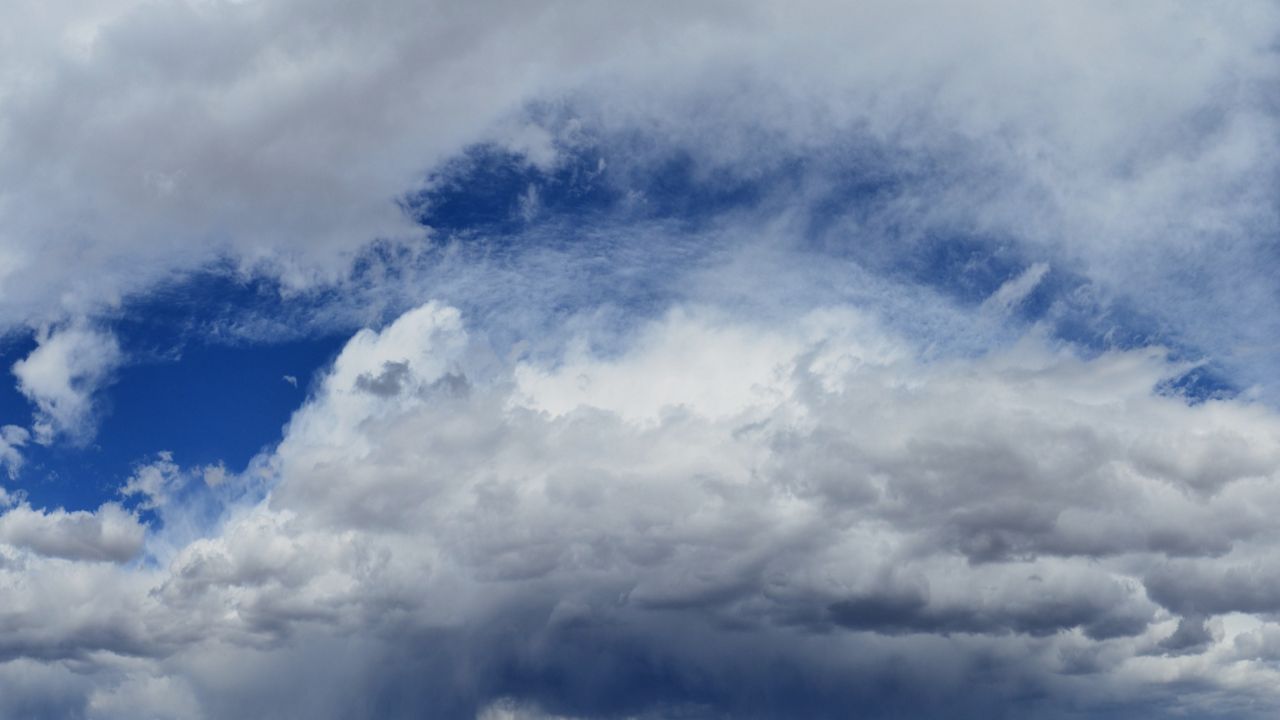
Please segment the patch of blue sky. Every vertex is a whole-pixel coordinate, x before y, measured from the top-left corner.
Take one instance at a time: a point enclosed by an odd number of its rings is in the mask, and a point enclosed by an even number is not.
[[[0,338],[0,365],[6,374],[6,381],[0,381],[0,425],[12,425],[30,426],[33,415],[33,411],[27,399],[18,391],[16,379],[7,372],[15,362],[27,356],[36,346],[34,333],[12,332]]]
[[[445,235],[517,239],[534,221],[570,217],[585,221],[595,217],[609,222],[659,220],[681,223],[686,232],[726,212],[758,206],[769,193],[769,188],[794,179],[798,165],[786,164],[762,177],[742,178],[724,169],[705,170],[691,154],[675,149],[638,159],[625,142],[610,142],[606,148],[598,145],[562,149],[557,163],[549,169],[540,168],[522,156],[492,145],[475,146],[430,176],[426,190],[406,196],[401,205],[418,221]]]
[[[129,360],[99,394],[98,426],[92,439],[83,445],[59,440],[48,446],[29,444],[24,450],[25,462],[16,481],[7,484],[10,490],[23,491],[34,506],[85,509],[119,498],[118,491],[140,463],[151,460],[161,451],[172,452],[175,461],[186,467],[223,464],[232,472],[242,469],[257,452],[279,440],[283,426],[304,398],[313,374],[330,362],[349,335],[343,332],[305,338],[287,337],[277,342],[249,342],[226,331],[239,315],[262,310],[263,304],[288,304],[264,284],[211,270],[172,284],[126,304],[114,317],[105,319]],[[31,408],[10,383],[0,389],[0,415],[7,423],[30,424]],[[7,368],[35,345],[28,337],[9,342],[0,361]]]
[[[579,215],[610,209],[620,200],[620,194],[600,177],[608,165],[602,154],[585,152],[564,156],[564,161],[547,170],[539,168],[520,155],[492,145],[481,145],[472,148],[446,164],[428,179],[428,189],[408,196],[401,202],[404,209],[419,222],[442,234],[467,236],[477,234],[493,237],[513,237],[542,212],[558,215],[568,212]]]

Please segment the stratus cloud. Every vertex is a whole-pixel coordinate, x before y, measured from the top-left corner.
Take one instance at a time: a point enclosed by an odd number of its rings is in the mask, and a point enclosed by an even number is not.
[[[522,712],[585,716],[684,709],[777,716],[820,714],[832,706],[871,715],[941,712],[978,717],[1017,703],[1033,716],[1073,706],[1097,713],[1134,703],[1150,716],[1213,708],[1227,694],[1246,697],[1259,718],[1279,707],[1272,668],[1262,659],[1280,597],[1266,569],[1280,541],[1271,519],[1280,507],[1280,418],[1263,407],[1221,400],[1193,406],[1152,393],[1159,380],[1180,369],[1156,351],[1113,352],[1086,361],[1035,338],[975,361],[920,362],[916,350],[855,309],[834,308],[781,324],[728,318],[711,308],[685,307],[643,329],[631,347],[606,359],[573,349],[558,362],[526,361],[513,368],[469,361],[485,341],[468,333],[457,310],[428,303],[379,331],[355,335],[290,424],[279,447],[254,465],[275,480],[266,500],[233,502],[211,534],[175,546],[161,527],[151,540],[165,564],[151,569],[8,555],[0,573],[20,607],[12,626],[34,628],[9,653],[39,663],[0,665],[0,694],[49,703],[47,686],[17,687],[39,667],[86,708],[146,714],[152,703],[214,717],[282,713],[302,696],[316,718],[352,715],[465,717]],[[94,577],[96,592],[63,595],[62,612],[81,624],[41,624],[35,593]],[[78,657],[89,687],[55,669],[65,657]],[[27,511],[44,528],[61,531],[62,516]],[[118,621],[121,612],[132,619],[117,633],[86,632]],[[1187,681],[1176,699],[1161,684],[1173,676]],[[181,506],[157,505],[161,517],[181,518]]]

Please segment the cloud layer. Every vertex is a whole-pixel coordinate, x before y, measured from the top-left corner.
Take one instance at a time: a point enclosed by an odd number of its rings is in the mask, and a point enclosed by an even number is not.
[[[16,387],[36,408],[33,430],[35,442],[50,444],[56,436],[63,435],[82,441],[92,437],[95,423],[95,394],[122,362],[121,350],[115,338],[109,333],[78,325],[58,329],[42,328],[37,335],[37,346],[28,356],[13,365],[12,371],[18,382]]]
[[[1274,336],[1274,299],[1253,268],[1274,256],[1260,229],[1273,226],[1275,11],[1269,4],[1131,6],[1085,3],[1050,10],[988,1],[960,11],[918,3],[801,4],[783,12],[766,3],[577,8],[553,2],[507,4],[482,11],[451,3],[392,3],[374,11],[341,3],[229,2],[144,4],[103,2],[71,14],[24,2],[15,9],[0,90],[3,94],[4,325],[39,323],[106,308],[162,279],[220,260],[280,277],[293,289],[342,279],[363,247],[375,239],[422,238],[396,201],[422,187],[435,167],[477,142],[494,141],[546,169],[583,142],[599,140],[631,169],[615,180],[642,205],[655,199],[628,184],[684,153],[696,178],[717,182],[766,178],[780,167],[803,168],[781,194],[794,212],[816,203],[837,218],[823,240],[897,258],[937,232],[1021,244],[1098,282],[1104,293],[1132,298],[1202,344],[1230,339],[1255,363],[1251,348]],[[854,202],[849,190],[877,187],[879,203]],[[1229,321],[1207,325],[1195,319],[1208,311]]]

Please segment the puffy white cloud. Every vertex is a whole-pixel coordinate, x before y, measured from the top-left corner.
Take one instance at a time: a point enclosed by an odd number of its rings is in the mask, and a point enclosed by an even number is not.
[[[139,507],[146,510],[168,510],[178,496],[187,491],[196,479],[209,488],[216,488],[226,481],[228,474],[224,465],[219,464],[185,470],[175,463],[171,451],[160,451],[152,462],[140,464],[119,491],[124,497],[137,497]]]
[[[124,562],[136,556],[143,547],[144,529],[136,516],[114,503],[103,504],[96,512],[59,510],[49,511],[35,510],[25,503],[9,509],[0,516],[0,541],[15,546],[29,549],[41,555],[79,560]]]
[[[85,441],[94,433],[95,393],[122,361],[123,357],[116,339],[112,334],[79,324],[58,328],[42,328],[37,337],[37,346],[27,357],[13,364],[12,371],[18,381],[17,388],[37,407],[33,428],[36,442],[48,445],[57,435],[68,435],[74,440]]]
[[[852,308],[831,309],[783,324],[741,321],[709,308],[683,307],[643,328],[629,348],[605,357],[570,347],[558,361],[526,360],[512,366],[471,361],[483,343],[450,307],[428,303],[384,328],[355,335],[290,424],[280,445],[254,466],[275,479],[267,498],[231,494],[220,519],[194,540],[176,504],[156,504],[164,524],[148,544],[158,565],[134,567],[8,555],[0,570],[20,604],[10,655],[56,662],[75,656],[95,681],[79,691],[94,711],[123,713],[161,706],[212,717],[281,712],[305,686],[315,716],[526,713],[583,716],[701,707],[775,715],[819,713],[832,702],[876,714],[941,710],[971,717],[1016,702],[1033,715],[1071,705],[1098,712],[1130,703],[1151,714],[1214,709],[1225,693],[1246,695],[1258,717],[1276,706],[1269,665],[1238,663],[1241,653],[1258,655],[1280,599],[1266,570],[1275,553],[1280,418],[1263,406],[1224,400],[1190,406],[1152,390],[1178,368],[1157,351],[1110,353],[1084,360],[1037,337],[979,359],[925,362],[915,348]],[[4,516],[0,528],[32,527],[21,543],[50,556],[124,560],[128,552],[84,551],[77,527],[116,518],[136,538],[136,519],[112,505],[89,514],[41,513],[20,505]],[[76,583],[59,605],[74,622],[43,624],[40,594]],[[1173,676],[1201,688],[1172,698],[1161,688]],[[163,456],[156,472],[184,475]],[[227,475],[214,491],[251,480]]]
[[[121,489],[120,493],[125,496],[141,496],[140,506],[146,509],[157,509],[168,504],[172,492],[183,480],[181,469],[173,462],[172,453],[162,451],[154,462],[140,466]]]

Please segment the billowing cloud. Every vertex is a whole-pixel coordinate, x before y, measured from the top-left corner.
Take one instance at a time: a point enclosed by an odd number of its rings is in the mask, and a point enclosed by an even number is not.
[[[1246,693],[1259,708],[1274,707],[1265,663],[1219,672],[1280,605],[1264,564],[1274,548],[1280,419],[1264,407],[1227,400],[1191,406],[1152,391],[1176,367],[1156,352],[1115,352],[1086,361],[1037,337],[975,361],[921,362],[918,349],[852,308],[832,308],[780,326],[727,318],[711,309],[689,306],[650,324],[624,353],[604,358],[574,349],[558,361],[481,365],[466,360],[483,345],[452,308],[428,303],[385,328],[354,336],[274,449],[254,466],[275,484],[264,501],[232,501],[206,536],[176,546],[151,570],[82,562],[129,557],[136,549],[136,520],[107,505],[96,516],[11,509],[2,522],[9,543],[81,563],[12,557],[2,572],[39,581],[12,594],[107,572],[96,593],[63,597],[63,611],[96,628],[114,612],[138,612],[137,624],[104,636],[56,625],[25,641],[26,658],[93,657],[94,708],[182,707],[191,716],[281,712],[302,686],[312,687],[319,717],[371,712],[390,717],[531,711],[572,716],[714,708],[775,715],[857,706],[871,715],[940,710],[976,716],[1037,690],[1032,715],[1069,702],[1091,712],[1133,701],[1154,713],[1213,708],[1219,693]],[[151,492],[175,466],[165,458],[139,472],[128,492]],[[1158,680],[1174,674],[1200,689],[1164,698]],[[349,649],[323,669],[307,658],[337,643]],[[1252,622],[1210,632],[1205,619],[1234,613]],[[125,541],[97,552],[119,519]],[[143,663],[125,674],[109,656]],[[93,520],[99,546],[80,537]],[[169,548],[162,526],[150,544]]]

